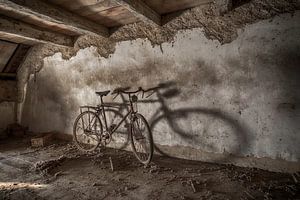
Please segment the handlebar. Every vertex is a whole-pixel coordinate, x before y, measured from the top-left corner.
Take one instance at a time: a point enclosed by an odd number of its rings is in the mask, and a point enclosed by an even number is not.
[[[139,92],[144,91],[140,86],[136,91],[131,91],[121,90],[117,91],[120,93],[127,94],[134,94]]]
[[[167,88],[175,84],[173,83],[175,82],[165,82],[167,83],[162,83],[158,84],[158,86],[146,89],[144,89],[141,87],[140,87],[135,91],[126,91],[130,89],[130,87],[124,87],[126,88],[119,87],[121,88],[117,88],[110,94],[117,94],[121,93],[128,94],[132,94],[140,92],[146,93],[151,91],[155,91],[160,89]]]
[[[115,89],[114,89],[111,94],[117,94],[123,91],[129,90],[131,88],[129,87],[123,87],[125,88],[120,87]]]
[[[153,91],[153,93],[152,93],[145,98],[147,98],[151,96],[155,91],[156,90],[160,88],[162,88],[158,86],[158,87],[151,88],[147,89],[142,89],[144,88],[140,87],[136,90],[134,91],[126,91],[130,89],[130,87],[122,88],[117,88],[110,94],[116,94],[115,97],[112,98],[115,99],[118,95],[122,93],[123,94],[128,94],[126,95],[135,94],[141,92],[142,92],[142,98],[144,98],[144,94],[148,92]]]

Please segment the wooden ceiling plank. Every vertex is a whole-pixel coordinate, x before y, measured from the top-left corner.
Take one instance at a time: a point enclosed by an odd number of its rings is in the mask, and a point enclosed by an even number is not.
[[[62,5],[66,3],[70,4],[70,0],[46,0],[54,4],[58,5]]]
[[[213,2],[213,0],[182,0],[174,1],[156,0],[152,0],[150,1],[145,1],[147,5],[157,12],[162,15],[187,9],[202,5],[207,4]]]
[[[33,26],[25,23],[4,17],[0,17],[0,39],[6,40],[18,43],[24,43],[19,41],[26,41],[25,44],[51,43],[57,45],[62,46],[73,47],[74,45],[74,38],[70,36],[68,36],[61,34],[47,31],[43,30],[40,30]]]
[[[130,16],[136,19],[135,20],[136,22],[137,20],[127,9],[122,6],[118,5],[117,7],[113,7],[102,11],[91,15],[88,15],[87,17],[92,20],[98,23],[100,23],[108,27],[120,26],[124,23],[119,22],[120,18],[120,16],[124,18],[123,14],[126,13],[127,15],[126,17]]]
[[[115,7],[108,9],[107,9],[98,13],[97,14],[102,16],[111,18],[116,17],[118,17],[119,14],[120,16],[120,14],[125,12],[130,14],[130,13],[127,9],[122,6],[117,6],[119,7]]]
[[[12,79],[12,80],[16,79],[16,76],[18,76],[14,73],[1,73],[0,71],[0,80],[3,79]]]
[[[161,16],[157,13],[141,0],[111,0],[123,6],[128,10],[136,17],[141,20],[144,21],[152,23],[154,22],[157,25],[161,25]]]
[[[4,15],[8,16],[12,18],[22,18],[27,17],[28,23],[36,22],[37,23],[44,24],[51,23],[61,27],[70,31],[78,33],[78,35],[85,34],[95,34],[107,37],[109,36],[109,32],[107,28],[101,25],[86,19],[80,16],[70,12],[57,6],[44,2],[40,0],[25,0],[21,1],[13,0],[0,0],[0,13]]]
[[[73,11],[74,11],[83,7],[90,6],[97,4],[101,4],[105,1],[111,1],[109,0],[68,0],[63,3],[61,4],[60,5],[68,10]],[[53,0],[50,0],[50,2],[53,2]]]
[[[111,0],[106,0],[99,3],[92,5],[87,6],[83,6],[75,10],[73,10],[73,12],[80,13],[81,16],[86,16],[98,13],[99,12],[116,7],[120,6],[119,5],[115,3],[110,1]]]

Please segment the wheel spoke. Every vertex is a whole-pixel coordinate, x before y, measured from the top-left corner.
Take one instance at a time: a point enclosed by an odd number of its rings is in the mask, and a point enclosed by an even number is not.
[[[92,120],[91,121],[92,123],[94,119],[94,123],[90,126],[93,127],[98,124],[95,123],[97,123],[96,116],[93,116]]]
[[[73,134],[74,134],[75,143],[79,148],[80,149],[86,151],[91,151],[98,147],[99,142],[99,138],[98,136],[102,134],[102,125],[100,120],[96,113],[90,111],[86,111],[86,112],[81,113],[77,118],[74,124]]]

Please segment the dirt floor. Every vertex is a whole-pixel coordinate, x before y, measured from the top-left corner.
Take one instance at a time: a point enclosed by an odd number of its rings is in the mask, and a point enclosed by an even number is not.
[[[107,149],[91,154],[80,153],[73,144],[61,143],[42,148],[34,149],[30,147],[29,138],[0,141],[0,199],[13,199],[17,200],[36,199],[63,199],[67,200],[84,199],[152,199],[224,199],[300,199],[300,180],[299,173],[292,174],[274,173],[251,168],[241,168],[230,165],[220,165],[162,157],[155,155],[153,162],[150,166],[146,167],[139,164],[131,152]],[[110,157],[112,162],[111,166]]]

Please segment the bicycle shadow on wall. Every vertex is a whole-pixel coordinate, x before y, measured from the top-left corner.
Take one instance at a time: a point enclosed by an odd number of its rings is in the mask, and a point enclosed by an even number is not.
[[[151,88],[152,92],[145,94],[145,98],[140,98],[137,104],[141,104],[143,108],[148,104],[150,109],[141,110],[142,114],[145,111],[152,114],[145,115],[148,121],[151,129],[154,141],[154,147],[156,152],[164,156],[173,157],[166,151],[164,151],[162,147],[172,148],[172,146],[183,146],[190,147],[199,151],[215,153],[213,152],[220,152],[220,145],[224,150],[222,156],[213,159],[214,161],[223,162],[232,159],[231,155],[238,156],[249,147],[249,131],[246,125],[242,125],[234,118],[227,113],[223,112],[219,109],[210,109],[202,107],[183,107],[172,109],[169,105],[169,101],[174,98],[179,97],[180,91],[174,82],[166,82],[158,85],[157,87]],[[128,136],[126,140],[126,135],[125,131],[121,131],[116,136],[118,137],[122,135],[124,144],[119,148],[123,149],[128,145],[129,141]],[[120,100],[124,103],[128,102],[126,99],[123,95]],[[119,113],[122,113],[127,107],[120,107]],[[223,129],[220,131],[217,129]]]

